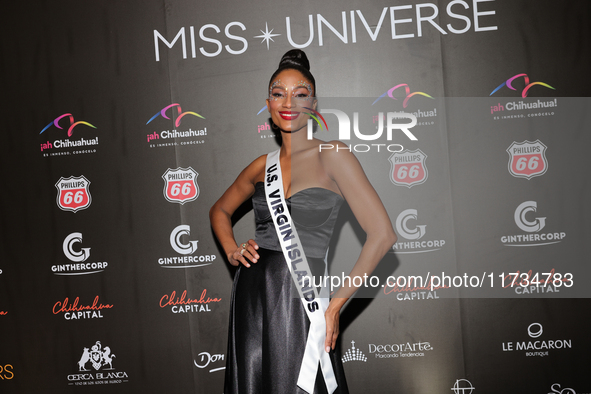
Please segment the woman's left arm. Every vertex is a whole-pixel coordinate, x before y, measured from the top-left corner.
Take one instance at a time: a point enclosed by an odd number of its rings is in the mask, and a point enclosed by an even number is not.
[[[367,237],[358,259],[349,275],[350,277],[370,275],[384,256],[391,248],[397,238],[387,213],[378,195],[369,181],[356,157],[349,151],[347,146],[339,141],[332,141],[333,145],[338,144],[340,149],[323,151],[320,156],[323,167],[330,178],[334,180],[351,209],[356,219],[366,233]],[[341,308],[358,288],[353,286],[342,286],[331,300],[325,315],[327,328],[327,334],[325,344],[326,350],[334,349],[339,332],[338,323]]]

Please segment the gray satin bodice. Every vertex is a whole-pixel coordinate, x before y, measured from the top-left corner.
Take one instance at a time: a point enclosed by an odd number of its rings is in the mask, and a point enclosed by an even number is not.
[[[290,197],[286,201],[305,252],[308,257],[324,258],[330,241],[339,210],[344,200],[341,196],[327,189],[315,187],[302,190]],[[264,183],[259,181],[255,186],[255,190],[252,200],[256,225],[255,240],[260,247],[281,252],[281,248],[277,235],[265,198]]]

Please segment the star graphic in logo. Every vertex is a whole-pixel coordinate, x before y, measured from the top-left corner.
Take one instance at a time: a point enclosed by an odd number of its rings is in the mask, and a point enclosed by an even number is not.
[[[269,41],[274,41],[272,37],[279,36],[282,34],[272,34],[273,30],[272,28],[270,32],[268,28],[268,24],[266,21],[266,30],[264,31],[260,30],[263,34],[258,36],[254,36],[254,38],[262,38],[262,39],[261,43],[266,41],[267,47],[268,51],[269,49]]]

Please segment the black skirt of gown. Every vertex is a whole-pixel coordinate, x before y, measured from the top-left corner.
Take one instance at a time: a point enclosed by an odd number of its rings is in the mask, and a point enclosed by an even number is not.
[[[282,252],[261,247],[258,251],[260,259],[249,268],[240,266],[235,275],[231,304],[228,350],[225,377],[224,394],[305,394],[303,390],[296,387],[310,324],[302,303],[294,289],[293,281]],[[269,222],[268,209],[260,203],[261,193],[265,205],[262,184],[258,184],[253,199],[259,245],[267,243],[263,237],[277,237],[273,234],[275,229],[265,225]],[[349,394],[340,357],[332,350],[330,356],[338,386],[334,394]],[[322,275],[324,268],[324,258],[308,257],[308,261],[314,275]],[[314,394],[327,393],[326,386],[319,368],[315,384]],[[326,228],[328,216],[336,218],[341,200],[326,212],[321,226]],[[297,196],[304,197],[326,195],[328,190],[316,188]],[[292,216],[305,249],[303,230],[295,222],[302,217],[292,212]],[[292,202],[288,199],[288,205],[299,205],[299,197]],[[332,204],[325,198],[320,205]],[[310,210],[309,201],[305,201],[306,211]],[[312,234],[317,242],[319,234]],[[318,220],[319,215],[311,215]]]

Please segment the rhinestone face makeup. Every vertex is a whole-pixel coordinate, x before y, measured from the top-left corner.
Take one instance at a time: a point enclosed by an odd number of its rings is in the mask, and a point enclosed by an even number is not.
[[[311,86],[306,80],[301,80],[292,86],[292,98],[300,100],[308,101],[313,98],[313,90]],[[269,93],[269,100],[276,101],[280,100],[284,100],[287,96],[288,92],[287,86],[278,79],[270,86]],[[302,88],[307,89],[307,92],[302,91],[297,89]]]

